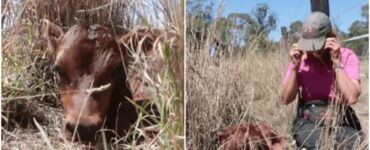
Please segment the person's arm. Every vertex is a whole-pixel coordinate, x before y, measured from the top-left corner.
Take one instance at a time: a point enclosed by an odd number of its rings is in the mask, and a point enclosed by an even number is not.
[[[331,49],[331,59],[333,63],[334,71],[336,76],[336,80],[338,87],[337,87],[344,97],[344,100],[349,104],[354,104],[356,103],[361,92],[361,86],[359,80],[355,79],[351,79],[348,74],[345,70],[340,62],[340,57],[339,59],[340,53],[340,45],[339,41],[335,38],[328,38],[326,42],[325,47]],[[355,69],[359,67],[358,60],[350,60],[349,63],[353,63],[354,64],[349,64],[350,66],[355,68],[354,70],[355,74],[358,74],[358,69]]]
[[[285,105],[290,104],[295,98],[297,94],[299,89],[297,77],[298,69],[292,69],[292,70],[285,84],[283,84],[282,91],[282,100]]]
[[[340,68],[337,68],[335,69],[336,79],[339,91],[342,93],[349,104],[353,104],[357,103],[361,90],[360,82],[357,80],[351,80],[348,76],[344,69]]]
[[[298,72],[300,64],[302,57],[302,51],[299,51],[297,48],[297,44],[293,44],[293,48],[290,52],[291,64],[292,66],[289,68],[287,73],[288,77],[284,82],[282,85],[281,90],[282,88],[281,94],[282,102],[287,105],[288,104],[292,102],[295,98],[299,90],[298,79]]]

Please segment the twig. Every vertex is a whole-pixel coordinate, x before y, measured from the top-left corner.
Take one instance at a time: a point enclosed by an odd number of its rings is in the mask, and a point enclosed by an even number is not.
[[[96,7],[91,9],[85,10],[78,10],[75,12],[82,13],[87,13],[95,11],[102,9],[103,9],[110,6],[114,3],[118,1],[110,1],[112,2]]]
[[[85,92],[87,93],[91,93],[91,94],[96,92],[100,92],[108,89],[111,85],[109,82],[108,84],[106,84],[96,88],[87,89]]]
[[[39,97],[49,96],[53,96],[58,93],[44,93],[42,94],[26,96],[10,97],[2,98],[2,100],[7,101],[19,99],[28,99],[26,100]],[[109,84],[103,85],[99,87],[95,88],[87,89],[84,91],[88,93],[100,92],[105,90],[111,86],[110,82]],[[82,90],[72,90],[70,91],[62,92],[58,94],[63,94],[77,92]]]
[[[46,143],[48,145],[49,149],[54,150],[53,146],[51,144],[49,139],[48,138],[46,133],[45,132],[36,120],[34,117],[33,120],[36,126],[39,130],[41,134],[42,137]]]
[[[200,79],[204,79],[203,78],[199,72],[193,67],[191,66],[186,66],[190,68],[190,70],[191,70],[198,75]]]

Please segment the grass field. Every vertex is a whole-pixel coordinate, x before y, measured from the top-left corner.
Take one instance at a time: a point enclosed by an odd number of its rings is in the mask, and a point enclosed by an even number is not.
[[[254,54],[222,60],[217,67],[208,56],[201,56],[195,57],[190,54],[188,62],[187,79],[187,146],[191,149],[217,149],[217,132],[225,126],[243,121],[255,120],[267,122],[282,136],[292,143],[291,129],[295,111],[296,104],[295,102],[287,106],[280,103],[279,90],[283,74],[285,71],[288,60],[288,51],[280,50],[282,51],[268,53],[263,55]],[[362,74],[362,83],[363,87],[361,96],[358,103],[354,105],[355,110],[360,118],[363,129],[367,137],[368,127],[368,90],[367,61],[361,62]]]
[[[201,28],[202,36],[192,36],[194,31],[198,31],[188,24],[186,47],[187,51],[186,56],[187,71],[186,84],[186,110],[187,114],[186,121],[187,148],[192,149],[216,149],[220,146],[217,140],[217,133],[226,126],[244,121],[262,121],[267,123],[273,127],[281,137],[283,137],[288,140],[289,149],[294,149],[295,144],[292,137],[292,126],[293,120],[296,114],[296,101],[288,105],[282,104],[280,94],[280,88],[282,81],[289,59],[289,49],[278,47],[269,47],[265,50],[260,50],[253,46],[256,41],[252,39],[247,47],[237,49],[230,43],[223,43],[227,46],[222,49],[232,53],[233,52],[243,50],[245,54],[238,54],[229,56],[223,55],[220,57],[211,56],[210,52],[214,46],[213,39],[217,39],[220,33],[217,29],[216,19],[214,19],[210,26]],[[359,145],[360,149],[368,149],[367,137],[368,133],[368,60],[364,59],[361,63],[361,73],[362,93],[357,104],[353,106],[360,119],[365,135],[364,142]],[[324,149],[332,149],[333,147],[328,143]],[[220,7],[218,12],[223,12]],[[262,54],[257,51],[264,51]]]

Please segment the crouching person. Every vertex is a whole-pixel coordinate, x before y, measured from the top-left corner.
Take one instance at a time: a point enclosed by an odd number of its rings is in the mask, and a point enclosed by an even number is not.
[[[323,140],[324,136],[336,140],[331,149],[342,149],[351,150],[356,148],[361,140],[361,127],[353,109],[349,106],[356,103],[360,94],[361,89],[359,72],[359,60],[355,53],[351,50],[346,48],[342,48],[332,28],[329,18],[325,14],[318,12],[313,12],[304,22],[300,38],[298,43],[294,44],[290,52],[290,63],[283,79],[282,92],[282,100],[284,104],[291,104],[298,94],[298,98],[297,116],[294,122],[293,129],[293,134],[298,148],[305,148],[309,150],[314,150],[324,148]],[[330,125],[329,120],[332,120],[338,117],[336,126]],[[334,104],[338,107],[331,109]]]

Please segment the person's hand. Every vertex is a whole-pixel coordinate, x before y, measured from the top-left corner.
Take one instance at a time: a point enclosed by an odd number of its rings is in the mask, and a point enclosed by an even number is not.
[[[325,46],[324,44],[324,49],[328,49],[330,50],[331,60],[332,60],[333,64],[338,65],[340,65],[339,54],[340,56],[340,45],[341,45],[339,41],[334,37],[329,37],[331,38],[327,38],[326,41]]]
[[[290,54],[289,54],[291,59],[292,65],[293,63],[293,68],[296,70],[298,70],[299,67],[301,62],[303,53],[302,51],[298,49],[298,44],[296,43],[294,44],[293,45],[291,51],[290,49]]]

